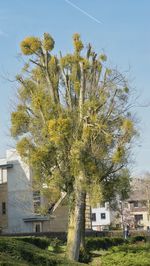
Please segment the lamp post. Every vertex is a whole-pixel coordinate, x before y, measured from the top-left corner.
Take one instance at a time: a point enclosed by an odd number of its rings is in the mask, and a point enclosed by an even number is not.
[[[123,210],[123,202],[121,201],[119,201],[120,205],[121,215],[121,221],[123,233],[123,238],[127,239],[126,238],[125,229],[124,227],[124,223]]]

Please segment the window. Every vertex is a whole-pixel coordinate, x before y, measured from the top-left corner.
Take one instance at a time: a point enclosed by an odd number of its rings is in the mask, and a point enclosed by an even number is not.
[[[0,184],[4,183],[3,182],[3,169],[1,167],[0,172]]]
[[[42,232],[42,227],[41,223],[37,223],[33,226],[36,226],[34,227],[35,229],[36,234],[37,233]]]
[[[4,202],[2,202],[2,214],[5,215],[6,213],[6,203]]]
[[[40,211],[40,207],[41,205],[39,201],[34,201],[34,212],[38,214]]]
[[[143,215],[142,214],[139,214],[134,216],[135,217],[135,221],[137,222],[141,222],[139,221],[143,220]]]
[[[96,213],[92,213],[92,221],[96,221]]]
[[[40,191],[33,191],[33,199],[36,200],[40,200]]]
[[[101,219],[106,219],[106,214],[105,213],[101,213]]]
[[[147,206],[147,202],[143,200],[142,202],[141,200],[141,207],[146,207]]]
[[[138,201],[134,201],[133,204],[134,207],[138,207]]]
[[[34,208],[34,212],[38,214],[39,213],[40,205],[41,207],[41,202],[40,191],[33,191],[33,200]]]
[[[0,168],[0,184],[8,182],[7,181],[7,169],[4,168]]]

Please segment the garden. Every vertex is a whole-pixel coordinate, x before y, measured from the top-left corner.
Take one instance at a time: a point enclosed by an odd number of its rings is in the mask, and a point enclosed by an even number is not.
[[[80,263],[69,261],[65,256],[66,243],[56,238],[52,239],[44,237],[0,237],[0,265],[6,266],[11,265],[17,266],[36,265],[72,265],[77,266],[81,265],[106,266],[150,266],[150,244],[144,236],[137,236],[133,237],[126,241],[122,238],[116,237],[90,237],[86,238],[86,253],[81,250],[80,255]]]

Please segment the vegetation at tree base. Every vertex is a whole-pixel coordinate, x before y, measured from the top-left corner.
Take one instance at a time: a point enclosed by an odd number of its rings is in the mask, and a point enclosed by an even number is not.
[[[10,266],[11,265],[25,266],[28,265],[63,265],[91,265],[95,266],[99,265],[106,266],[114,265],[123,266],[128,266],[132,265],[137,266],[148,266],[150,259],[150,244],[142,241],[144,237],[138,236],[126,242],[123,238],[87,238],[86,240],[88,253],[80,253],[80,261],[85,262],[82,264],[69,261],[65,256],[64,251],[59,250],[59,251],[52,252],[48,251],[49,245],[53,245],[53,243],[57,242],[56,239],[51,239],[44,237],[0,237],[0,265]],[[64,243],[59,241],[60,248]],[[96,253],[98,255],[95,262],[95,257]],[[137,242],[134,241],[137,240]]]
[[[74,260],[78,260],[80,247],[84,245],[85,209],[85,201],[87,193],[92,204],[106,198],[111,198],[118,190],[120,178],[125,180],[124,185],[128,180],[126,167],[128,163],[131,144],[132,140],[136,133],[133,119],[129,110],[129,88],[126,79],[115,69],[110,69],[106,67],[106,56],[102,54],[98,56],[90,44],[85,49],[79,34],[74,34],[73,39],[74,51],[70,54],[55,56],[53,50],[55,43],[52,37],[46,32],[42,39],[35,37],[28,37],[23,40],[21,44],[22,53],[30,58],[23,68],[21,73],[16,77],[19,84],[18,93],[18,102],[16,110],[11,114],[11,134],[17,141],[17,150],[25,161],[34,168],[34,175],[38,185],[41,189],[45,183],[43,192],[50,196],[49,200],[53,200],[59,197],[62,191],[67,192],[70,209],[69,219],[67,251],[69,258]]]
[[[35,246],[36,242],[33,243],[35,244],[27,243],[27,237],[25,242],[22,237],[22,239],[9,238],[3,237],[1,238],[0,239],[0,265],[10,266],[11,265],[18,266],[37,265],[42,266],[40,265],[46,266],[51,265],[49,266],[60,265],[75,265],[81,265],[77,263],[73,263],[65,258],[50,252],[48,250],[44,250]],[[28,239],[30,243],[30,238],[28,238]]]

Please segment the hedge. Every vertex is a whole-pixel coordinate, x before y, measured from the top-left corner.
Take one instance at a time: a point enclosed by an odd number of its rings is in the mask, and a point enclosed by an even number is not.
[[[113,246],[117,246],[122,244],[126,241],[123,238],[115,237],[114,238],[110,237],[101,237],[97,238],[93,237],[94,238],[86,238],[86,246],[88,250],[93,250],[106,249],[106,250],[111,247]]]

